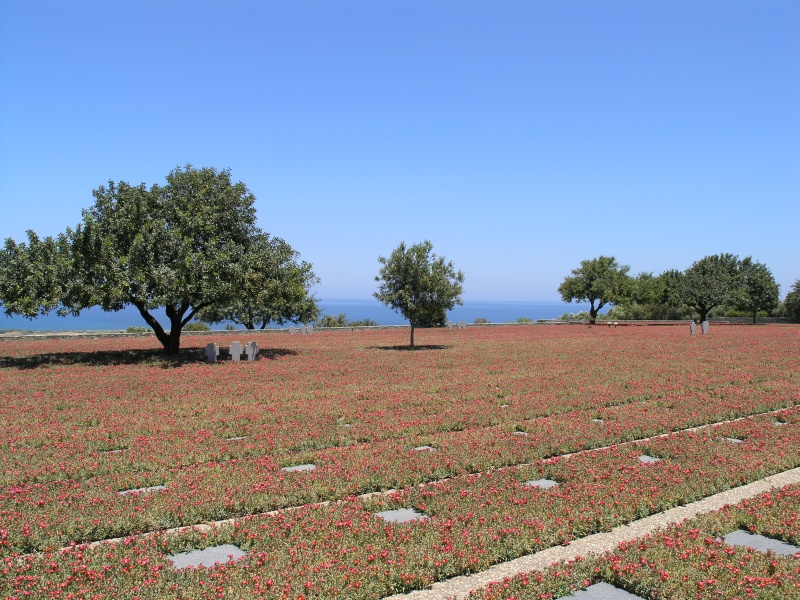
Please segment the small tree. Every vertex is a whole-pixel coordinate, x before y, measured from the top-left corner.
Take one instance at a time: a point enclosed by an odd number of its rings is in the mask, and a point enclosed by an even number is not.
[[[790,292],[787,293],[782,305],[783,312],[785,316],[794,321],[800,321],[800,278],[794,282]]]
[[[624,302],[630,296],[632,285],[632,280],[627,274],[631,267],[618,265],[614,257],[601,256],[595,259],[582,261],[579,268],[572,270],[572,275],[565,278],[558,290],[565,302],[577,301],[590,303],[590,323],[595,324],[598,312],[607,304]]]
[[[780,304],[779,287],[767,266],[757,262],[753,262],[751,257],[747,257],[741,261],[738,289],[734,296],[733,304],[735,308],[752,314],[755,325],[758,310],[771,311]]]
[[[685,273],[683,295],[685,303],[699,312],[700,321],[705,321],[709,312],[716,307],[730,302],[737,291],[739,283],[739,261],[737,256],[730,254],[709,255],[694,263]]]
[[[461,271],[456,271],[452,262],[445,262],[445,258],[432,253],[433,246],[430,241],[412,245],[408,249],[403,241],[388,258],[378,257],[379,264],[383,265],[375,279],[380,285],[374,297],[408,319],[411,326],[410,347],[414,347],[414,334],[416,326],[439,326],[445,323],[447,310],[452,310],[456,304],[461,305],[464,276]]]

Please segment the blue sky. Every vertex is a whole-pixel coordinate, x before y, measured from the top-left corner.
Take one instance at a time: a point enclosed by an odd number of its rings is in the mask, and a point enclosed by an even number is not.
[[[554,301],[561,280],[584,259],[611,254],[634,272],[684,269],[707,254],[730,252],[768,264],[785,294],[800,272],[800,1],[674,1],[670,2],[556,1],[211,1],[0,0],[0,238],[23,239],[26,228],[50,236],[78,223],[93,200],[91,191],[110,180],[154,184],[178,165],[226,167],[255,194],[260,227],[290,242],[322,277],[316,292],[320,298],[368,298],[374,290],[379,255],[387,255],[399,243],[427,240],[466,274],[464,300]]]

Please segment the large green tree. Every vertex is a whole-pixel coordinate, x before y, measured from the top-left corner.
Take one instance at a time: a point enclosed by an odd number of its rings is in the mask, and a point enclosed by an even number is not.
[[[239,289],[235,296],[227,301],[211,305],[200,311],[198,319],[210,323],[229,321],[242,325],[248,329],[265,328],[271,322],[282,324],[288,321],[306,323],[316,320],[320,313],[315,297],[310,294],[310,287],[319,281],[312,269],[312,265],[301,260],[298,252],[282,239],[260,232],[252,238],[249,249],[243,258],[243,277],[239,284]]]
[[[739,273],[740,263],[736,255],[726,253],[707,256],[694,263],[685,271],[683,295],[686,304],[696,310],[699,314],[700,321],[705,321],[709,312],[715,307],[732,302],[740,284]]]
[[[95,204],[83,213],[82,222],[58,237],[40,240],[30,232],[28,244],[17,244],[7,239],[0,260],[0,300],[6,313],[34,316],[36,307],[43,313],[56,308],[60,314],[77,314],[84,308],[99,306],[108,311],[117,311],[128,305],[134,305],[169,355],[179,351],[182,328],[203,309],[231,303],[243,293],[242,283],[254,277],[251,267],[258,262],[260,232],[255,224],[254,197],[242,182],[232,183],[229,170],[176,168],[167,176],[165,185],[140,186],[112,182],[93,191]],[[152,310],[164,307],[169,323],[165,328],[154,316]]]
[[[446,310],[452,310],[456,304],[462,305],[461,295],[463,291],[464,274],[456,270],[452,262],[446,262],[445,258],[434,255],[431,241],[427,241],[407,247],[403,241],[387,258],[379,256],[378,261],[382,266],[375,280],[380,282],[379,289],[373,296],[409,320],[411,326],[410,345],[413,349],[415,328],[419,326],[441,326],[446,322]]]
[[[758,262],[753,262],[752,257],[747,257],[741,261],[739,268],[739,278],[738,289],[734,295],[733,304],[737,309],[745,311],[753,315],[753,323],[755,325],[758,311],[770,311],[774,309],[780,304],[779,287],[768,267]]]
[[[632,278],[627,274],[631,267],[624,265],[620,266],[614,257],[601,256],[595,259],[581,261],[580,266],[572,271],[570,276],[566,277],[557,290],[565,302],[588,302],[590,306],[590,322],[594,325],[598,312],[607,304],[615,304],[622,303],[628,300],[632,292],[633,284]]]

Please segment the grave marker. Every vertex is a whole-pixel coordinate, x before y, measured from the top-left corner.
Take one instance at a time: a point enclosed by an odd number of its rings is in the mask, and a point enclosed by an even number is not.
[[[543,489],[549,489],[558,485],[558,482],[550,479],[543,478],[543,479],[525,481],[523,485],[527,487],[535,487]]]
[[[232,544],[225,544],[207,548],[201,550],[195,550],[166,556],[173,564],[174,568],[181,569],[192,567],[212,567],[217,564],[223,564],[233,560],[237,560],[247,555],[239,547]]]
[[[647,455],[640,455],[639,458],[640,462],[647,464],[650,464],[658,462],[662,459],[654,457]]]
[[[291,472],[310,471],[316,469],[316,465],[308,463],[310,464],[293,465],[295,466],[283,467],[281,470],[285,472]]]
[[[730,545],[752,548],[760,552],[773,551],[776,555],[793,556],[800,551],[800,547],[789,544],[781,541],[757,534],[753,534],[743,530],[737,530],[726,535],[718,540]]]
[[[241,342],[235,341],[230,344],[229,350],[232,360],[236,362],[240,362],[243,349]]]
[[[155,486],[146,487],[117,491],[118,495],[123,495],[143,493],[147,493],[155,491],[159,491],[167,489],[165,485],[157,485]]]
[[[399,509],[384,511],[373,514],[378,517],[390,522],[404,523],[417,520],[420,521],[428,519],[428,516],[423,513],[418,512],[413,509],[402,508]]]
[[[245,353],[248,361],[255,361],[257,357],[259,351],[259,347],[257,343],[252,341],[246,345],[245,349]]]
[[[294,326],[290,326],[288,329],[288,331],[290,335],[294,335],[297,331],[295,327]]]
[[[691,322],[690,325],[690,335],[694,335],[696,330],[696,324],[695,322]]]
[[[212,363],[216,362],[219,354],[219,346],[215,343],[208,343],[204,351],[206,358],[208,363]]]
[[[709,332],[709,322],[707,321],[703,321],[701,324],[703,334],[708,334]]]

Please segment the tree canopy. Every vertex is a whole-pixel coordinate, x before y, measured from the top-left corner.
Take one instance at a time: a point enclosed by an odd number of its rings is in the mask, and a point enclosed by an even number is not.
[[[608,303],[614,304],[623,302],[629,297],[632,291],[632,280],[627,274],[631,267],[618,265],[614,257],[601,256],[595,259],[581,261],[580,266],[572,271],[572,275],[565,278],[558,289],[564,302],[578,301],[590,303],[590,322],[594,325],[598,312]]]
[[[229,300],[208,306],[199,312],[198,318],[204,322],[213,323],[232,321],[248,329],[265,328],[271,322],[282,324],[288,321],[308,323],[318,318],[320,311],[315,297],[309,293],[309,288],[319,281],[312,270],[312,265],[300,260],[298,252],[282,239],[259,233],[252,237],[249,249],[243,259],[243,277],[239,284],[237,293]]]
[[[457,271],[452,263],[432,252],[434,246],[427,240],[421,243],[406,247],[405,242],[401,242],[388,258],[378,257],[379,264],[383,265],[375,279],[381,285],[373,296],[409,320],[411,327],[410,347],[414,348],[414,333],[416,327],[440,326],[445,324],[447,311],[462,303],[461,296],[463,289],[464,276],[461,270]]]
[[[752,257],[747,257],[740,262],[739,269],[739,280],[736,292],[733,295],[733,303],[736,308],[752,314],[754,325],[759,310],[770,311],[776,308],[780,302],[779,287],[768,267],[758,262],[753,262]]]
[[[731,302],[739,284],[739,261],[737,256],[725,253],[716,255],[707,256],[694,263],[685,271],[683,297],[685,302],[699,313],[700,321],[705,321],[710,310],[718,306]]]
[[[6,314],[20,314],[30,317],[56,308],[60,314],[77,314],[83,309],[97,305],[108,311],[120,310],[127,305],[135,306],[169,355],[179,350],[181,329],[202,310],[217,306],[230,306],[250,290],[243,284],[259,279],[258,266],[276,260],[272,253],[276,247],[265,241],[265,235],[255,225],[254,197],[242,182],[232,183],[229,170],[187,167],[174,170],[166,177],[166,185],[138,186],[113,182],[94,190],[95,205],[83,212],[82,222],[58,237],[41,240],[32,232],[28,232],[28,244],[19,244],[7,239],[0,258],[0,299]],[[151,313],[157,307],[164,307],[169,321],[168,330]],[[303,274],[295,278],[308,282],[313,275],[303,262],[298,265]]]
[[[782,304],[783,313],[789,318],[794,321],[800,321],[800,278],[794,282],[791,289],[787,294]]]

